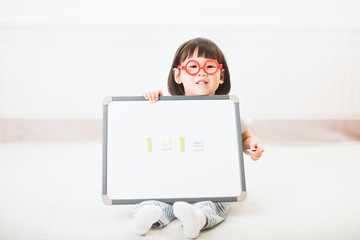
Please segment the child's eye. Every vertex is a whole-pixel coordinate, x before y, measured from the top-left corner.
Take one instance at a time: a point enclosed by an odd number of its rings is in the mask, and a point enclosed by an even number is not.
[[[211,69],[216,68],[216,66],[212,65],[207,65],[206,67],[207,69]]]
[[[197,65],[194,64],[194,65],[187,66],[190,68],[197,68]]]

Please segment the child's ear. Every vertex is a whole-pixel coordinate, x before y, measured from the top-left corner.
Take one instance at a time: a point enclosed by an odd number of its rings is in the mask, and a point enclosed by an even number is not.
[[[224,74],[225,70],[223,69],[221,69],[220,78],[220,82],[219,80],[220,84],[223,84],[225,79],[225,72]]]
[[[174,68],[173,71],[175,81],[177,84],[181,84],[182,83],[180,74],[180,70],[176,68]]]

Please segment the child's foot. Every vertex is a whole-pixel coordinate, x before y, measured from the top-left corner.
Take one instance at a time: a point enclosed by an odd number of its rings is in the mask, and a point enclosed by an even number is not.
[[[140,207],[136,213],[135,212],[134,218],[135,230],[136,234],[140,235],[144,235],[151,229],[152,225],[158,221],[159,221],[160,217],[162,214],[162,210],[158,207],[151,205],[145,205],[141,207]]]
[[[196,238],[200,235],[200,230],[205,226],[206,222],[206,215],[198,210],[194,209],[193,205],[189,204],[185,202],[174,202],[173,207],[174,215],[182,222],[184,230],[184,235],[189,238]]]

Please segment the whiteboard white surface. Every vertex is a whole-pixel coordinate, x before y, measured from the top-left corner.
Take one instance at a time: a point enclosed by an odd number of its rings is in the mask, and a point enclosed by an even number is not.
[[[241,183],[238,138],[239,133],[235,113],[234,102],[229,100],[163,100],[153,103],[145,101],[111,101],[107,106],[107,194],[110,199],[156,199],[211,198],[237,196],[241,194]]]

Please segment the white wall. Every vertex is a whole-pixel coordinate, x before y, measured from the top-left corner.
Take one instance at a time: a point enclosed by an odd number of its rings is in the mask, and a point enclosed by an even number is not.
[[[348,0],[244,1],[148,1],[144,0],[110,1],[93,0],[89,1],[40,1],[0,0],[0,118],[101,118],[102,100],[107,95],[139,95],[144,91],[160,88],[166,91],[167,74],[174,54],[178,46],[186,40],[200,36],[212,39],[225,52],[230,68],[233,87],[232,93],[239,95],[244,109],[254,118],[315,119],[319,118],[360,119],[360,2]]]

